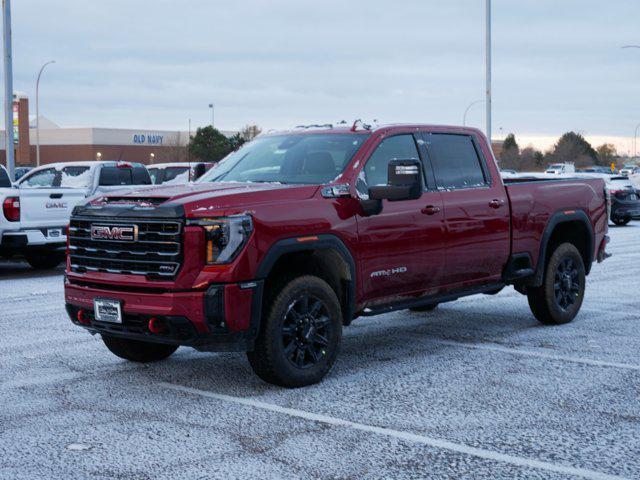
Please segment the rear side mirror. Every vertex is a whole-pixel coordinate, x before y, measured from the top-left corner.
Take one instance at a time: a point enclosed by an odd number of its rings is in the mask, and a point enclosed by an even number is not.
[[[422,165],[420,161],[415,159],[394,159],[389,162],[388,167],[388,176],[387,185],[381,186],[373,186],[369,188],[369,198],[375,200],[381,200],[385,199],[391,201],[408,200],[421,198],[423,184]]]

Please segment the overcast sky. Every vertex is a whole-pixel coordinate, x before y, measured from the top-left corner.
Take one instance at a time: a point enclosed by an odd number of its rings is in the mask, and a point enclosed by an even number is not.
[[[13,0],[14,88],[31,96],[31,113],[35,113],[35,82],[39,66],[50,58],[58,61],[44,72],[41,87],[41,113],[63,126],[97,126],[131,128],[186,129],[191,117],[194,127],[210,123],[210,101],[216,104],[216,127],[233,130],[252,122],[268,129],[357,118],[394,122],[419,122],[460,124],[467,104],[484,96],[484,0],[323,0],[148,1],[124,0]],[[640,0],[493,0],[494,136],[514,132],[523,138],[552,138],[570,129],[598,137],[631,137],[640,119],[640,49],[620,49],[623,44],[640,44]],[[468,124],[484,128],[484,106],[478,103],[469,112]]]

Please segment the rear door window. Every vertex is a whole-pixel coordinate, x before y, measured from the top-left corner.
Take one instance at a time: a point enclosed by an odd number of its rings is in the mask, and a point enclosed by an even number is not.
[[[164,171],[163,183],[187,183],[189,180],[189,167],[167,167]]]
[[[90,167],[78,166],[72,166],[70,167],[64,167],[61,171],[61,175],[59,181],[59,186],[65,188],[90,188],[92,176],[91,175]]]
[[[427,143],[427,147],[434,172],[437,187],[443,189],[454,189],[479,187],[487,184],[487,179],[483,170],[481,161],[471,136],[451,134],[429,134],[424,137]]]

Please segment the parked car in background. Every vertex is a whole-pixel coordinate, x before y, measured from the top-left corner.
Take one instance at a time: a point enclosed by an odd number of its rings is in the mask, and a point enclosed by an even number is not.
[[[151,179],[147,170],[142,164],[108,161],[90,161],[49,164],[33,169],[18,181],[10,193],[10,200],[5,199],[3,205],[4,221],[9,223],[11,228],[3,231],[0,246],[3,255],[24,254],[27,261],[34,268],[53,268],[63,261],[66,244],[66,230],[71,212],[75,205],[86,198],[100,192],[120,190],[134,186],[151,185]]]
[[[574,173],[576,172],[575,165],[572,163],[565,162],[567,163],[560,163],[550,164],[546,169],[545,173],[550,174],[555,174],[559,175],[563,174]]]
[[[640,199],[639,195],[640,191],[627,176],[615,176],[605,180],[607,189],[611,199],[611,221],[615,224],[619,226],[627,225],[632,220],[636,220],[640,219]]]
[[[173,163],[154,164],[147,167],[153,183],[156,184],[170,184],[175,185],[184,184],[198,179],[212,167],[213,163],[199,162],[177,162]]]
[[[597,173],[602,174],[613,175],[615,172],[611,170],[611,168],[610,167],[598,166],[590,166],[592,167],[587,167],[576,170],[577,172],[586,173]]]
[[[19,167],[15,168],[15,177],[14,181],[17,181],[34,168],[32,167]]]
[[[639,168],[637,165],[633,164],[626,164],[620,169],[619,174],[625,176],[632,175],[630,174],[635,173],[635,170]]]

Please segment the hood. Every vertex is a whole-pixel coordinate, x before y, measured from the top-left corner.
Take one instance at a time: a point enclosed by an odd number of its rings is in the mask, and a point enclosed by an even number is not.
[[[310,198],[318,189],[318,185],[289,185],[274,183],[228,183],[194,183],[185,185],[145,187],[99,195],[90,200],[85,207],[94,214],[99,214],[97,210],[113,210],[109,207],[117,208],[122,214],[126,210],[135,210],[139,215],[142,211],[157,210],[156,215],[162,212],[184,212],[191,216],[202,216],[217,212],[237,209],[242,211],[247,207],[266,203],[295,202]]]

